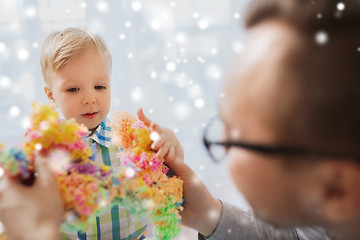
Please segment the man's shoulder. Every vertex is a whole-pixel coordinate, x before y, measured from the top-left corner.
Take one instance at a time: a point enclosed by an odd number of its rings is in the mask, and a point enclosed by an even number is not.
[[[296,230],[298,236],[300,240],[329,240],[329,239],[324,229],[320,227],[297,227]]]

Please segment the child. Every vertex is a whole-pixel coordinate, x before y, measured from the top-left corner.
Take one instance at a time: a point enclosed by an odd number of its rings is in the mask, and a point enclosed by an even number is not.
[[[110,107],[110,91],[111,87],[110,76],[112,64],[111,56],[102,38],[96,34],[77,28],[68,28],[63,31],[52,33],[43,44],[41,52],[41,66],[45,84],[44,90],[49,100],[57,105],[65,118],[75,118],[78,123],[83,124],[90,130],[90,141],[96,153],[95,161],[115,168],[120,165],[115,156],[118,148],[111,144],[111,129],[107,117]],[[60,232],[63,239],[140,239],[147,226],[140,221],[132,221],[128,210],[115,206],[108,209],[98,216],[86,233],[78,232],[79,233]],[[159,134],[160,138],[153,143],[153,149],[158,152],[158,157],[169,157],[173,156],[176,148],[182,150],[180,145],[176,145],[175,135],[168,129],[152,124],[140,110],[137,116]]]

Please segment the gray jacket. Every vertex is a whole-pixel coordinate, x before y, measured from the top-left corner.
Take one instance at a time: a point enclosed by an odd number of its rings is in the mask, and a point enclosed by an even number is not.
[[[223,202],[223,209],[219,223],[213,234],[209,238],[205,238],[199,233],[199,240],[205,239],[212,240],[278,240],[329,240],[325,232],[322,228],[310,227],[297,228],[285,227],[276,227],[255,217],[252,211],[243,211],[238,208],[227,203]]]

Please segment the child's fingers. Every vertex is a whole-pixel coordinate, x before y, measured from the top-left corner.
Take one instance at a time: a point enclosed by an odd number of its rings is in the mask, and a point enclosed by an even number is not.
[[[174,158],[175,154],[175,148],[172,146],[171,146],[166,156],[165,155],[165,159],[166,161],[170,161]]]
[[[152,147],[151,145],[152,150],[154,150],[156,151],[165,143],[166,139],[166,135],[163,135],[162,132],[162,128],[158,125],[156,123],[152,122],[150,125],[151,131],[150,137],[153,142]]]
[[[159,125],[154,122],[153,121],[150,125],[151,131],[160,132],[162,131],[162,129]]]
[[[142,108],[140,108],[139,110],[138,108],[137,115],[139,119],[140,120],[147,126],[151,126],[149,125],[153,122],[148,118],[147,118],[143,112]]]
[[[168,152],[170,147],[170,145],[167,141],[166,143],[162,145],[162,146],[157,153],[157,158],[162,159],[163,159]]]
[[[165,143],[166,139],[163,137],[159,136],[159,138],[154,140],[154,141],[151,146],[151,149],[155,151],[158,151]]]

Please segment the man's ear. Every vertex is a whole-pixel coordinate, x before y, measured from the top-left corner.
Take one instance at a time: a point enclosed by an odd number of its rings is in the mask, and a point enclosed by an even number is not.
[[[347,221],[359,216],[360,212],[360,165],[348,160],[344,160],[340,161],[329,162],[326,173],[327,175],[326,179],[327,179],[326,183],[324,184],[323,199],[324,200],[323,211],[324,216],[328,222],[334,224]]]
[[[45,86],[44,89],[46,95],[50,102],[55,102],[55,100],[53,94],[51,90],[48,86]]]

